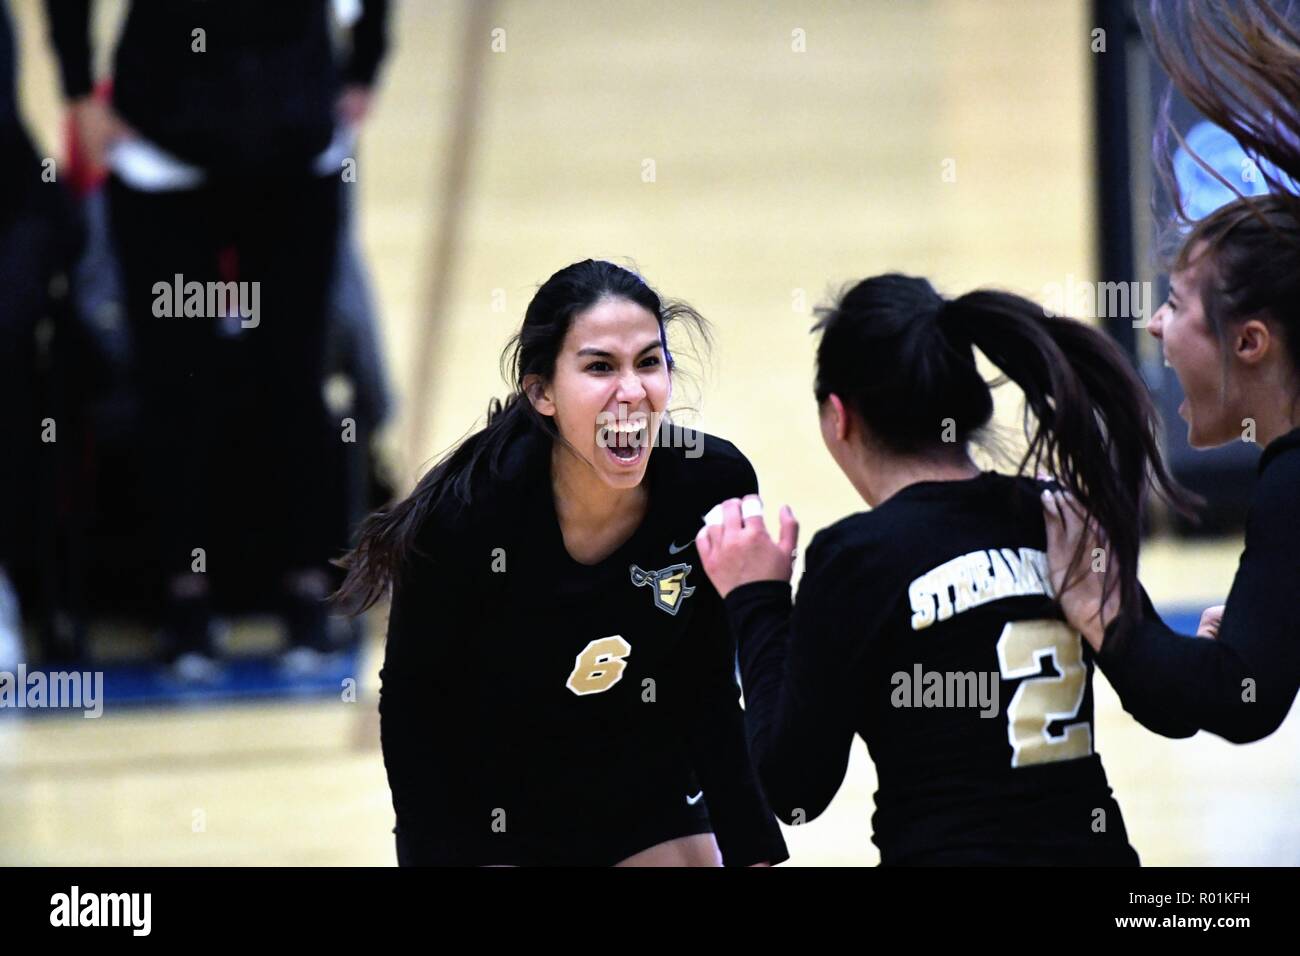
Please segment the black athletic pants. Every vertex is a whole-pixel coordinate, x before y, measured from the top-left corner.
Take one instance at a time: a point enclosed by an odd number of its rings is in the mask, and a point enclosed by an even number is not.
[[[323,567],[330,547],[329,442],[340,440],[338,423],[327,423],[322,393],[327,300],[334,264],[339,210],[338,177],[297,177],[223,182],[181,192],[142,193],[113,178],[109,183],[112,230],[122,270],[145,437],[143,467],[156,521],[158,570],[164,579],[191,570],[194,548],[210,549],[216,502],[250,494],[265,498],[257,513],[272,517],[259,531],[258,544],[278,550],[276,565],[288,569]],[[257,303],[257,317],[170,314],[177,274],[187,283],[244,282],[245,304]],[[226,472],[234,455],[243,487],[218,486],[213,474]],[[228,424],[235,397],[240,396],[235,427]]]

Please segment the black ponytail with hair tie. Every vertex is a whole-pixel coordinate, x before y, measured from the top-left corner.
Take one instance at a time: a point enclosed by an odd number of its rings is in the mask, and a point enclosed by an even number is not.
[[[939,458],[963,455],[993,417],[992,389],[979,372],[973,349],[977,348],[1025,393],[1024,429],[1027,445],[1018,467],[1019,474],[1051,473],[1106,532],[1120,575],[1106,571],[1106,592],[1120,588],[1125,615],[1140,611],[1136,572],[1142,513],[1148,481],[1181,512],[1189,515],[1196,499],[1177,484],[1166,468],[1159,447],[1160,420],[1145,386],[1118,345],[1102,332],[1075,320],[1049,317],[1039,305],[1010,293],[980,290],[945,301],[925,279],[892,274],[869,278],[847,289],[834,306],[818,310],[817,398],[822,402],[833,392],[860,414],[872,442],[895,454]],[[1070,581],[1086,570],[1081,554],[1076,554],[1067,575]]]

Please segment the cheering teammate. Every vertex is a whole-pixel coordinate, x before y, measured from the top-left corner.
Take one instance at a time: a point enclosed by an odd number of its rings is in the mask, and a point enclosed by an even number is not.
[[[872,510],[845,518],[813,538],[794,607],[788,587],[797,528],[789,508],[782,510],[780,543],[768,537],[757,502],[724,502],[724,523],[704,528],[696,540],[706,571],[722,596],[738,639],[751,752],[769,799],[781,820],[799,824],[822,813],[842,782],[854,732],[865,739],[879,775],[873,836],[884,864],[1137,864],[1094,746],[1090,652],[1062,619],[1047,580],[1044,523],[1035,480],[979,471],[968,455],[969,444],[988,425],[993,409],[991,390],[976,368],[974,344],[1025,392],[1029,447],[1022,464],[1050,470],[1096,514],[1124,555],[1136,553],[1141,493],[1148,471],[1175,503],[1184,500],[1157,455],[1150,398],[1118,348],[1106,336],[1072,319],[1050,318],[1028,300],[998,292],[974,292],[947,302],[923,279],[886,274],[859,283],[821,315],[816,388],[823,437],[831,456]],[[1137,588],[1131,576],[1110,582],[1120,594]]]
[[[1182,245],[1172,272],[1170,297],[1149,323],[1187,397],[1180,409],[1192,447],[1209,448],[1240,440],[1253,425],[1253,439],[1264,447],[1241,560],[1225,606],[1208,610],[1201,631],[1216,640],[1188,640],[1165,626],[1144,594],[1130,606],[1118,595],[1104,596],[1095,576],[1087,575],[1061,595],[1066,616],[1088,639],[1126,707],[1138,720],[1180,724],[1184,736],[1203,728],[1237,743],[1261,739],[1281,726],[1300,687],[1300,632],[1294,603],[1300,587],[1300,382],[1300,197],[1294,193],[1300,175],[1300,32],[1266,4],[1248,0],[1239,6],[1198,3],[1153,9],[1157,52],[1176,85],[1203,114],[1238,138],[1274,190],[1269,196],[1237,199],[1196,224]],[[1054,579],[1065,580],[1067,556],[1079,548],[1104,547],[1104,538],[1086,531],[1072,503],[1055,496],[1046,502]],[[1140,620],[1127,611],[1140,607]]]
[[[400,864],[717,865],[777,864],[788,856],[749,760],[734,671],[735,650],[719,597],[698,567],[692,540],[705,512],[720,499],[757,490],[753,468],[734,446],[719,439],[669,426],[664,419],[674,369],[665,331],[673,320],[704,321],[686,306],[663,303],[638,275],[608,262],[587,260],[558,271],[539,288],[508,351],[515,392],[490,408],[488,422],[426,475],[406,500],[366,521],[339,599],[366,608],[393,587],[380,707],[382,746],[397,818],[397,851]]]

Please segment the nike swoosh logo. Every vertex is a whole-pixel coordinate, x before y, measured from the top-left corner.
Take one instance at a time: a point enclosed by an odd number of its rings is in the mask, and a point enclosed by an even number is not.
[[[670,555],[675,555],[691,547],[695,543],[692,541],[684,545],[678,546],[671,542],[668,549]]]
[[[688,805],[694,805],[699,802],[703,795],[703,791],[702,790],[692,797],[693,796],[687,796],[686,798]]]

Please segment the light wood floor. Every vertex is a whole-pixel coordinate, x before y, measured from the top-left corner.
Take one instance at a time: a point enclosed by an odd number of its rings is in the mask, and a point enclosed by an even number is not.
[[[665,294],[687,298],[714,321],[718,342],[707,373],[697,379],[701,427],[733,439],[756,463],[768,501],[794,505],[807,535],[860,506],[819,445],[811,396],[810,309],[841,281],[892,268],[930,276],[948,293],[990,283],[1032,295],[1091,269],[1087,5],[1070,0],[657,4],[505,0],[496,9],[507,47],[486,57],[484,97],[450,304],[442,316],[422,310],[462,40],[463,4],[402,2],[379,104],[359,158],[363,236],[384,314],[384,331],[408,421],[415,332],[420,323],[437,322],[437,375],[422,385],[432,424],[411,448],[400,423],[389,439],[410,481],[420,462],[459,438],[500,390],[495,359],[537,284],[561,265],[589,256],[630,258]],[[391,864],[391,809],[377,744],[374,687],[378,642],[365,665],[360,700],[104,714],[102,720],[0,718],[0,864]],[[1300,861],[1300,718],[1263,743],[1238,748],[1211,737],[1172,742],[1150,735],[1128,719],[1098,676],[1098,745],[1137,848],[1148,864],[1293,864]],[[875,774],[859,743],[845,787],[823,819],[787,833],[795,864],[875,863],[868,831]],[[1219,603],[1230,582],[1240,541],[1204,547],[1165,542],[1148,549],[1143,574],[1157,602]],[[59,110],[37,0],[16,0],[23,59],[21,90],[28,120],[54,155]],[[100,2],[98,35],[108,35],[121,4]],[[801,29],[806,52],[791,49]]]

